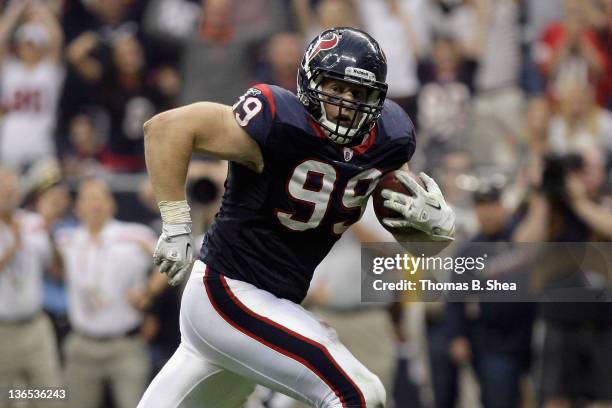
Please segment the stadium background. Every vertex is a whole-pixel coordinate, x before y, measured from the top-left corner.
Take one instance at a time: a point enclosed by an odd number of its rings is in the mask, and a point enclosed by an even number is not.
[[[486,231],[499,229],[494,220],[515,220],[525,230],[543,214],[538,212],[545,170],[551,166],[547,153],[557,153],[561,167],[568,166],[573,152],[583,160],[572,190],[549,200],[572,204],[582,198],[600,206],[604,216],[612,216],[606,205],[611,183],[612,117],[612,0],[16,0],[1,2],[0,38],[1,58],[0,166],[17,169],[25,195],[22,206],[43,216],[52,235],[79,222],[73,211],[73,196],[81,180],[99,176],[108,182],[118,203],[117,219],[146,224],[159,231],[160,223],[144,167],[142,123],[157,112],[204,99],[231,105],[251,84],[272,83],[294,91],[296,71],[306,43],[324,27],[355,26],[370,32],[381,44],[389,60],[388,97],[398,102],[410,115],[418,129],[418,148],[411,162],[413,170],[423,170],[439,181],[449,203],[457,210],[459,240],[492,238]],[[543,373],[555,373],[545,356],[562,357],[541,337],[543,322],[555,322],[584,340],[585,359],[610,360],[612,351],[597,339],[611,339],[612,315],[593,315],[579,309],[572,320],[565,312],[538,308],[515,308],[510,315],[495,315],[499,326],[483,335],[479,325],[487,326],[478,312],[441,304],[422,304],[408,301],[392,306],[389,320],[384,310],[363,310],[355,298],[341,292],[356,271],[348,260],[359,242],[388,239],[369,215],[336,250],[313,284],[309,305],[330,320],[350,349],[365,349],[364,363],[386,361],[378,369],[396,406],[478,407],[480,386],[487,406],[501,406],[513,388],[504,380],[508,371],[520,372],[520,406],[563,407],[565,398],[583,402],[601,398],[597,388],[612,388],[610,372],[594,370],[590,362],[574,368],[577,376],[586,376],[595,390],[578,390],[550,397]],[[143,308],[143,323],[139,334],[147,342],[153,369],[159,369],[179,342],[177,318],[180,289],[170,289]],[[226,164],[198,156],[190,169],[188,190],[197,234],[205,232],[219,206]],[[64,282],[47,273],[44,285],[44,310],[52,319],[60,348],[70,330]],[[610,240],[612,232],[583,216],[563,213],[549,224],[579,222],[584,233],[562,238],[554,232],[524,236],[524,240]],[[290,403],[261,390],[250,406],[283,406]],[[100,406],[116,406],[109,385]],[[475,351],[483,340],[490,359],[480,358]],[[501,384],[487,384],[486,378],[501,378]]]

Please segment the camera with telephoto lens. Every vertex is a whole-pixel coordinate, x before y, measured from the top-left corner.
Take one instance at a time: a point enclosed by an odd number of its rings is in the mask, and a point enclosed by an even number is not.
[[[566,198],[565,189],[566,176],[570,173],[581,170],[583,166],[583,159],[579,154],[571,153],[572,154],[560,155],[552,154],[544,157],[544,168],[542,176],[542,180],[541,191],[550,199],[554,201],[561,201]]]
[[[192,202],[203,205],[209,204],[213,202],[218,198],[219,192],[219,188],[215,182],[210,179],[206,177],[200,177],[202,178],[195,179],[189,182],[187,188],[187,192],[188,196]]]

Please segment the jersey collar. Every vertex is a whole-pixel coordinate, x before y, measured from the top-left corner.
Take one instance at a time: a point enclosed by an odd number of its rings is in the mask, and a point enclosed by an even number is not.
[[[354,154],[358,155],[362,155],[363,154],[374,144],[377,134],[377,125],[375,125],[370,132],[364,139],[361,144],[356,146],[352,147]]]
[[[363,154],[374,144],[377,134],[377,125],[375,125],[367,136],[363,140],[359,145],[351,147],[347,147],[353,150],[354,154],[359,155]],[[311,118],[309,118],[309,122],[314,131],[318,138],[327,139],[327,137],[324,133],[320,126]],[[341,150],[346,147],[341,145],[335,145]]]

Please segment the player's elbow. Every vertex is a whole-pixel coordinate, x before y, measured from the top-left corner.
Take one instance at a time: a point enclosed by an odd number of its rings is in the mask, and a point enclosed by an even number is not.
[[[144,141],[145,146],[160,142],[160,139],[165,138],[178,136],[181,132],[177,132],[177,124],[181,121],[174,109],[168,111],[162,112],[155,115],[144,123],[143,128]]]
[[[145,141],[148,139],[157,139],[158,137],[187,138],[192,138],[205,123],[211,121],[201,119],[206,118],[214,117],[215,112],[211,108],[212,103],[204,102],[198,102],[192,104],[162,112],[155,115],[143,124],[143,130]]]
[[[151,138],[155,135],[159,133],[158,131],[163,125],[169,121],[167,117],[168,112],[164,112],[157,114],[152,117],[144,123],[143,127],[143,131],[145,139],[147,138]]]
[[[150,142],[156,132],[155,133],[155,129],[159,127],[158,122],[158,115],[155,115],[144,123],[143,128],[143,132],[145,144],[147,144],[147,142]]]

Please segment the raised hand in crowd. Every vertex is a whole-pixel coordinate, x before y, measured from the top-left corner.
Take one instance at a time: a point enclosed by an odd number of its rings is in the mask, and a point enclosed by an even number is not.
[[[91,56],[91,52],[99,45],[100,41],[98,34],[92,31],[85,31],[67,45],[66,54],[67,60],[85,80],[92,82],[96,82],[102,78],[103,72],[103,67],[101,63]]]

